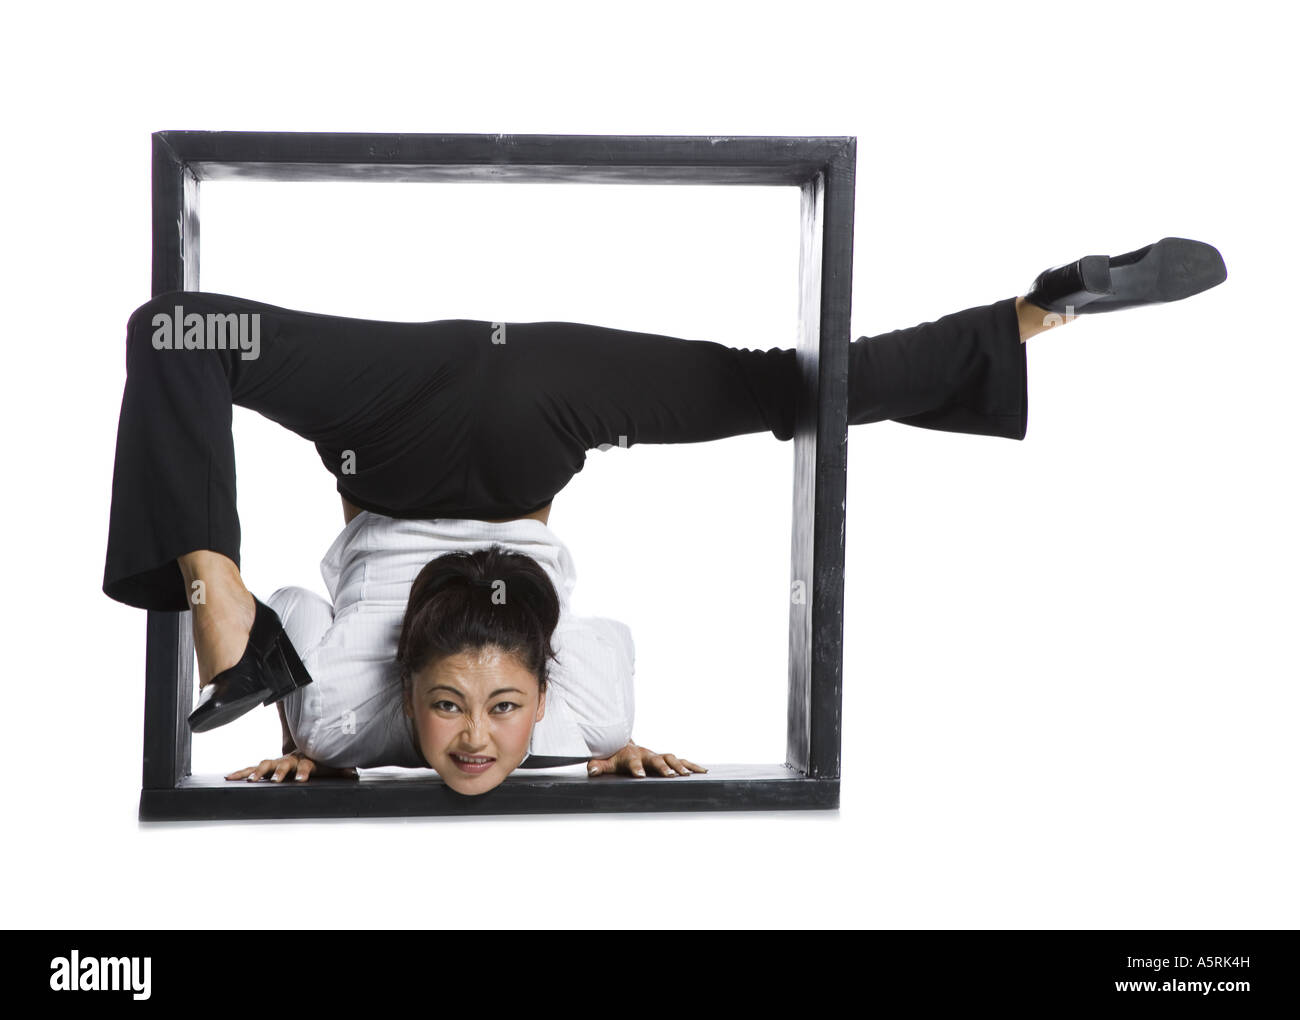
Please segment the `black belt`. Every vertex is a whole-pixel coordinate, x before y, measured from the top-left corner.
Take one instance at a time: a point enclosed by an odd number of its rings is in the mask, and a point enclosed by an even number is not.
[[[517,768],[522,769],[535,769],[556,767],[584,763],[588,761],[589,757],[544,756],[530,755]]]

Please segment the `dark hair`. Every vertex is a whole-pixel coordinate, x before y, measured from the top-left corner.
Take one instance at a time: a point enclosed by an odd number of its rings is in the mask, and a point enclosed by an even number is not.
[[[494,646],[515,657],[538,679],[539,693],[545,691],[549,676],[548,660],[558,659],[550,641],[560,617],[560,602],[554,585],[544,569],[531,557],[494,544],[471,552],[448,553],[432,560],[422,568],[412,585],[398,643],[397,659],[404,694],[410,696],[413,677],[435,659],[468,650]]]

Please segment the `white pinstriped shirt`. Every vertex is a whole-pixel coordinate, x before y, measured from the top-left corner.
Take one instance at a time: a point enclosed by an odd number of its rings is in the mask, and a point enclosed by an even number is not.
[[[397,643],[411,585],[426,562],[447,552],[470,551],[494,543],[536,559],[554,583],[561,605],[560,621],[551,640],[559,661],[551,660],[545,717],[535,724],[529,754],[603,758],[612,754],[630,740],[634,711],[633,683],[635,654],[630,628],[615,619],[573,616],[568,608],[577,573],[568,549],[544,522],[531,518],[500,523],[463,519],[404,520],[362,511],[339,534],[321,562],[321,572],[333,604],[306,588],[282,587],[264,601],[276,612],[314,681],[281,701],[296,747],[321,764],[342,767],[428,767],[411,740],[410,720],[404,714],[396,657]]]

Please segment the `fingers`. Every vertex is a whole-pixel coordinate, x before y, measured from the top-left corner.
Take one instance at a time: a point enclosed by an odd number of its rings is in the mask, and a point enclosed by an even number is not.
[[[688,775],[692,772],[707,772],[707,770],[686,759],[680,759],[675,755],[667,753],[663,755],[656,755],[651,760],[652,764],[667,776]]]
[[[253,768],[247,778],[250,781],[259,781],[265,776],[273,772],[281,759],[265,759]]]
[[[665,754],[663,757],[666,764],[676,771],[671,774],[689,775],[692,772],[707,772],[708,770],[686,759],[680,759],[676,756],[671,754]]]
[[[588,761],[588,775],[593,776],[622,770],[639,778],[645,778],[649,769],[659,776],[666,778],[695,773],[705,773],[709,770],[686,759],[682,759],[672,754],[657,754],[645,748],[636,747],[635,750],[625,749],[610,759]]]
[[[624,748],[614,756],[616,763],[620,762],[627,772],[640,778],[645,778],[643,759],[654,753],[648,749],[637,745],[630,739]]]
[[[281,782],[292,773],[294,781],[306,781],[315,769],[315,762],[308,758],[295,755],[287,755],[276,759],[265,759],[257,765],[233,772],[225,776],[226,780],[243,779],[250,781],[261,781],[264,777],[276,782]]]
[[[631,750],[632,744],[607,759],[593,759],[588,762],[588,776],[617,773],[622,769],[639,777],[644,777],[645,773],[642,763],[641,749]]]

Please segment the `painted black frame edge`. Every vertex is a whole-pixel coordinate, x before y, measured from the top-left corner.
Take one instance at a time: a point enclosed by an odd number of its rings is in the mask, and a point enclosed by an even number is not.
[[[809,807],[838,806],[842,666],[844,513],[847,459],[847,350],[851,293],[853,194],[856,152],[855,137],[722,136],[474,135],[166,131],[153,133],[153,291],[197,289],[199,228],[197,202],[203,157],[226,158],[241,147],[305,145],[314,161],[355,153],[348,146],[370,145],[369,155],[394,163],[410,157],[410,147],[453,141],[464,149],[436,154],[447,165],[471,155],[492,160],[491,146],[511,148],[511,160],[527,165],[526,146],[537,148],[530,158],[540,167],[623,167],[637,174],[647,169],[672,169],[672,175],[651,175],[685,182],[797,184],[802,189],[812,216],[813,261],[802,267],[805,299],[812,297],[808,284],[816,286],[815,347],[800,354],[813,359],[815,407],[804,410],[802,440],[814,443],[801,455],[811,473],[795,480],[795,510],[811,511],[806,548],[791,540],[806,560],[802,575],[818,578],[803,634],[802,689],[791,688],[791,703],[801,702],[800,718],[789,717],[787,763],[805,773],[797,780],[777,780],[785,790],[803,790]],[[142,818],[218,817],[215,802],[199,814],[177,813],[161,806],[179,797],[207,799],[239,794],[183,787],[190,768],[190,743],[176,686],[192,674],[192,643],[178,613],[149,613],[149,621]],[[653,790],[635,808],[623,804],[543,810],[726,810],[783,806],[761,797],[748,803],[762,784],[717,779],[712,788],[743,793],[741,802],[691,806],[673,796],[656,807]],[[675,150],[654,160],[653,147],[668,144]],[[740,168],[751,176],[719,176],[716,171]],[[151,681],[169,671],[172,690]],[[270,173],[266,179],[302,179],[294,174]],[[527,805],[509,813],[540,813]],[[824,791],[834,783],[833,805]]]
[[[311,780],[299,786],[230,782],[231,789],[199,787],[141,791],[138,817],[140,821],[208,821],[253,819],[425,817],[539,815],[587,813],[720,812],[755,810],[839,810],[839,781],[796,776],[786,779],[709,781],[698,776],[667,778],[608,777],[596,779],[514,781],[480,797],[465,797],[433,783],[368,784],[350,780]]]
[[[152,135],[173,153],[178,163],[302,163],[358,165],[428,165],[500,162],[521,165],[551,165],[556,161],[585,168],[622,165],[642,169],[675,165],[701,170],[716,166],[749,166],[800,171],[805,180],[832,160],[839,151],[856,143],[856,136],[704,135],[617,135],[513,133],[296,132],[160,130]]]
[[[195,180],[316,181],[408,181],[583,182],[653,184],[803,185],[857,143],[853,137],[755,136],[650,136],[343,133],[209,132],[164,131],[153,136]]]
[[[810,745],[808,774],[813,777],[839,779],[841,762],[845,550],[848,448],[848,359],[851,336],[852,280],[856,175],[856,138],[832,156],[825,169],[826,195],[822,217],[823,231],[820,306],[822,332],[818,359],[817,464],[814,474],[813,560],[815,577],[811,655],[812,701],[808,729]]]

